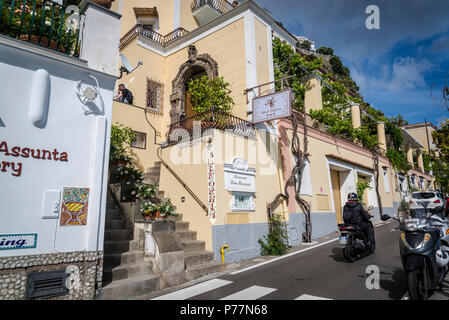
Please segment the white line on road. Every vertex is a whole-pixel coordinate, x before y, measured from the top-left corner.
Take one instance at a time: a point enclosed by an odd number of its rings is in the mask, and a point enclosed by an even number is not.
[[[237,292],[221,299],[219,300],[255,300],[268,294],[274,291],[276,291],[276,289],[266,287],[258,286],[252,286],[248,288]]]
[[[230,273],[232,275],[238,274],[261,266],[264,265],[278,261],[303,252],[328,244],[339,239],[340,238],[337,238],[330,240],[308,248],[298,251],[287,254],[262,263],[251,266],[240,270]]]
[[[229,281],[220,279],[213,279],[208,281],[183,289],[164,295],[151,299],[154,300],[184,300],[197,295],[219,288],[233,282]]]
[[[333,300],[331,299],[326,298],[322,297],[316,296],[304,294],[295,299],[296,300]]]

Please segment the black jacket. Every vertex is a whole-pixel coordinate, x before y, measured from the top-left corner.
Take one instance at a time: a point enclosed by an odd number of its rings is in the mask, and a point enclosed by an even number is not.
[[[356,202],[348,201],[345,205],[343,209],[343,219],[346,224],[352,224],[356,225],[363,224],[370,221],[370,217],[369,215],[364,209],[360,203]]]

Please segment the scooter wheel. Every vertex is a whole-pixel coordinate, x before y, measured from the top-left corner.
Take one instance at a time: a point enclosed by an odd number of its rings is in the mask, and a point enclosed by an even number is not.
[[[424,276],[423,269],[416,269],[407,273],[408,290],[410,299],[413,300],[427,300],[428,296],[427,290],[426,289],[424,285]]]
[[[354,251],[352,241],[352,237],[349,237],[347,241],[346,247],[343,249],[343,253],[344,257],[347,262],[354,262],[356,259],[356,255]]]

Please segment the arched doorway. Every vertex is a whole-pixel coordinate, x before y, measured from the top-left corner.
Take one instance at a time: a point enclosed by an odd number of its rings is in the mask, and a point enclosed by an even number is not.
[[[188,50],[188,61],[181,65],[177,75],[172,82],[172,93],[170,97],[171,106],[170,115],[172,124],[180,120],[181,115],[188,117],[193,115],[193,110],[189,99],[187,95],[187,84],[189,80],[206,75],[211,79],[218,76],[218,65],[214,59],[207,54],[197,54],[197,50],[195,46],[191,45]]]

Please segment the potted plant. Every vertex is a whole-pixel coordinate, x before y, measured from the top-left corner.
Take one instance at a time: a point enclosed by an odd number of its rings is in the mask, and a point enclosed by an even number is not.
[[[132,159],[129,154],[130,153],[129,149],[131,144],[134,140],[136,136],[135,132],[131,128],[118,123],[111,125],[110,154],[110,166],[123,166],[133,163]]]
[[[131,194],[135,196],[136,199],[141,201],[143,200],[150,199],[150,200],[155,196],[158,189],[157,185],[154,185],[142,183],[139,183],[135,184],[134,189]]]
[[[150,201],[144,201],[140,206],[141,211],[144,217],[145,218],[149,218],[152,220],[153,220],[161,218],[160,206],[154,202]]]
[[[188,91],[190,95],[190,101],[192,104],[193,111],[196,113],[205,113],[200,120],[207,123],[201,124],[206,127],[210,127],[210,123],[223,123],[232,109],[234,102],[231,96],[230,97],[229,83],[225,82],[223,77],[218,77],[211,79],[207,76],[202,76],[201,78],[191,79],[188,83]],[[215,111],[209,113],[206,111]]]
[[[171,202],[170,198],[163,198],[159,206],[160,215],[165,219],[163,220],[167,220],[168,217],[172,216],[177,217],[178,215],[176,212],[176,208]]]
[[[408,216],[410,208],[410,204],[404,199],[402,199],[398,208],[398,217],[401,219],[406,218],[404,217]]]

